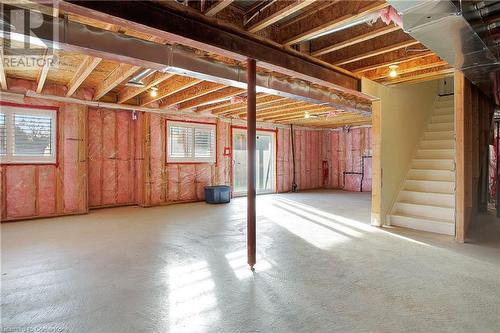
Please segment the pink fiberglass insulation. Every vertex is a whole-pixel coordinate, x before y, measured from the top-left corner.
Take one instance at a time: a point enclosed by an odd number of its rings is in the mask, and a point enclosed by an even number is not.
[[[150,159],[151,203],[154,204],[159,204],[164,202],[165,185],[164,182],[164,156],[163,147],[164,137],[162,134],[162,128],[166,122],[159,114],[152,114],[150,122]]]
[[[196,199],[196,192],[195,179],[196,181],[195,164],[188,164],[184,165],[179,165],[179,201],[190,201]]]
[[[101,181],[102,187],[102,205],[112,205],[116,203],[116,193],[117,189],[116,172],[116,154],[117,156],[116,145],[117,142],[115,133],[116,129],[116,112],[109,110],[102,110],[102,156],[103,156],[101,173],[102,177]]]
[[[88,110],[88,134],[89,132],[88,141],[88,183],[89,205],[91,207],[102,205],[102,192],[101,183],[102,161],[103,161],[102,154],[102,119],[100,109],[90,108]]]
[[[195,165],[195,170],[196,176],[195,180],[196,192],[196,199],[199,200],[204,200],[205,196],[204,195],[204,187],[211,184],[211,178],[212,168],[210,165],[206,164],[198,164],[200,165]]]
[[[167,194],[168,200],[168,201],[172,202],[179,201],[179,165],[175,164],[171,164],[167,166],[168,182],[167,186],[168,190],[168,196]]]
[[[133,163],[134,159],[133,154],[134,153],[133,148],[134,136],[133,125],[131,119],[131,112],[127,111],[117,111],[116,114],[116,146],[117,152],[116,162],[117,174],[117,204],[125,204],[134,202],[134,167]]]
[[[133,148],[134,154],[133,154],[135,161],[134,165],[135,167],[134,173],[135,179],[135,203],[141,206],[145,206],[144,189],[144,180],[143,167],[144,159],[143,148],[144,140],[143,129],[144,113],[140,112],[136,112],[136,120],[134,120],[134,144]]]
[[[359,174],[345,174],[345,181],[344,190],[349,191],[357,192],[361,191],[361,175]]]
[[[46,166],[37,166],[38,170],[38,215],[43,216],[51,215],[56,213],[56,167],[51,165]]]
[[[81,182],[79,170],[79,146],[80,142],[79,131],[79,110],[85,107],[72,104],[64,104],[60,110],[63,119],[64,129],[62,137],[64,149],[63,150],[63,159],[64,163],[63,168],[64,172],[63,183],[63,192],[64,212],[69,213],[79,212],[80,208]]]
[[[27,165],[25,166],[10,166],[6,167],[6,204],[7,208],[6,210],[7,218],[15,218],[36,216],[36,186],[35,179],[36,181],[35,171],[36,167],[32,165]]]

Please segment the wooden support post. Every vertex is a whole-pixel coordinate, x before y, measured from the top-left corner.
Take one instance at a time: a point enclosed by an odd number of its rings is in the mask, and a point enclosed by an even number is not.
[[[256,189],[255,185],[256,151],[256,61],[253,59],[248,59],[247,62],[247,254],[248,264],[252,270],[256,262]]]
[[[372,203],[371,224],[375,226],[383,226],[385,219],[381,214],[381,202],[382,180],[381,153],[381,100],[372,102],[372,138],[373,142],[372,161]]]
[[[500,218],[500,193],[499,189],[500,183],[500,178],[499,159],[500,146],[499,148],[500,141],[499,139],[500,137],[500,121],[496,121],[496,138],[495,136],[496,142],[496,216]]]

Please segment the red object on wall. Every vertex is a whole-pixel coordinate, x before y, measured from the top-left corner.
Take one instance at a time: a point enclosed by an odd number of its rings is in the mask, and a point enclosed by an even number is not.
[[[231,147],[224,147],[223,154],[223,156],[229,156],[233,155],[231,153]]]

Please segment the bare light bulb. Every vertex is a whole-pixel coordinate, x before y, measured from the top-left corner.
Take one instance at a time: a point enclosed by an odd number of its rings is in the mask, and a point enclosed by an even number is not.
[[[398,75],[397,68],[399,67],[396,65],[392,65],[390,66],[389,67],[389,76],[392,78],[396,78]]]
[[[309,112],[306,111],[304,114],[304,118],[306,119],[310,118],[310,116]]]
[[[158,94],[157,89],[151,89],[150,94],[151,97],[156,97]]]

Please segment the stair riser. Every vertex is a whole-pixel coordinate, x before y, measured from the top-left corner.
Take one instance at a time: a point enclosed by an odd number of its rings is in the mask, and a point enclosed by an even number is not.
[[[453,182],[431,182],[411,180],[406,180],[404,187],[404,190],[412,191],[425,192],[444,193],[449,194],[453,194],[455,185]]]
[[[455,139],[453,131],[425,131],[424,134],[423,139],[426,140],[453,140]]]
[[[420,216],[426,218],[432,219],[434,218],[447,220],[454,221],[454,209],[450,208],[436,207],[425,206],[402,203],[397,202],[395,208],[394,213],[400,215],[413,215]]]
[[[423,205],[436,205],[446,207],[453,208],[455,204],[455,198],[453,194],[445,194],[429,193],[421,192],[401,191],[398,197],[398,202],[406,202],[418,204]]]
[[[455,141],[453,140],[422,140],[420,144],[420,148],[427,149],[454,149],[455,147]]]
[[[427,130],[430,131],[453,131],[454,129],[454,123],[452,122],[448,122],[450,123],[429,123],[427,127]]]
[[[412,162],[412,168],[415,169],[422,169],[443,170],[454,170],[454,165],[453,160],[420,160],[414,159]]]
[[[455,172],[451,171],[441,170],[410,170],[409,174],[408,175],[408,179],[415,180],[422,180],[443,181],[454,181],[455,179]]]
[[[454,118],[453,114],[442,115],[438,114],[440,115],[433,115],[431,119],[431,122],[434,123],[445,123],[454,122]]]
[[[431,221],[426,220],[422,219],[418,219],[407,217],[403,217],[391,215],[389,219],[391,225],[403,227],[431,232],[436,233],[448,235],[454,235],[455,231],[455,227],[454,223],[447,223]]]
[[[416,158],[425,159],[454,159],[456,153],[452,150],[431,150],[421,149],[416,152]]]

